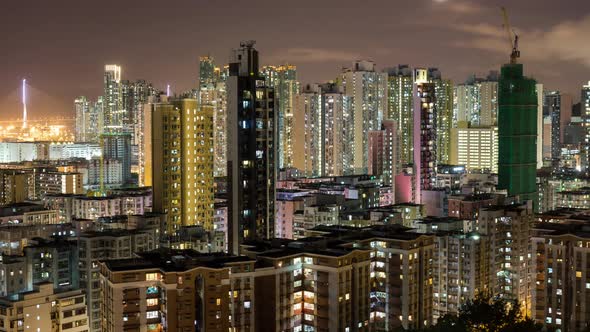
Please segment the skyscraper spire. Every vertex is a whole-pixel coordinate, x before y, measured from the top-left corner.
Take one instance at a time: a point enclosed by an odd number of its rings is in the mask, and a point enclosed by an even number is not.
[[[22,94],[23,114],[23,129],[26,129],[27,127],[27,115],[26,96],[26,79],[23,79],[22,82]]]

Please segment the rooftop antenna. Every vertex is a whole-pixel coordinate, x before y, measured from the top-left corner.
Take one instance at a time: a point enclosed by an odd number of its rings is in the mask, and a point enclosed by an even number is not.
[[[25,129],[27,128],[27,115],[26,96],[26,79],[23,79],[22,82],[22,94],[23,114],[23,123],[22,128]]]

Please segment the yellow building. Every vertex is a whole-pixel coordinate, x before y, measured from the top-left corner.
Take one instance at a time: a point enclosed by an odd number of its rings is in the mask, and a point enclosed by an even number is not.
[[[214,202],[213,181],[213,106],[199,106],[197,99],[176,99],[168,100],[164,96],[159,102],[150,104],[146,111],[146,134],[146,160],[144,170],[144,184],[153,186],[153,212],[167,213],[165,232],[170,235],[175,234],[181,226],[202,225],[208,230],[212,229]]]
[[[6,205],[16,203],[24,202],[28,197],[27,174],[13,170],[0,170],[0,205]]]

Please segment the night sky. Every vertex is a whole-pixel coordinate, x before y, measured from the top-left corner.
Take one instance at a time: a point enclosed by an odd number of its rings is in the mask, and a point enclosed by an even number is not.
[[[238,46],[240,40],[255,39],[263,64],[279,64],[286,61],[297,65],[300,82],[306,83],[326,81],[335,78],[342,68],[356,59],[365,58],[374,60],[380,68],[406,63],[416,66],[435,66],[456,82],[462,82],[471,73],[482,75],[508,61],[509,49],[499,6],[507,5],[512,25],[521,38],[522,61],[525,65],[525,72],[550,88],[573,93],[577,98],[581,84],[590,80],[590,0],[504,0],[500,1],[412,0],[356,1],[334,0],[140,0],[2,0],[0,11],[1,50],[0,55],[0,118],[18,116],[20,111],[18,87],[21,79],[26,76],[32,87],[32,98],[29,103],[30,116],[34,118],[57,113],[72,114],[73,100],[77,95],[85,95],[93,99],[102,94],[103,64],[112,63],[123,65],[123,79],[146,79],[163,89],[168,82],[177,93],[196,86],[199,55],[211,54],[220,65],[227,61],[230,49]]]

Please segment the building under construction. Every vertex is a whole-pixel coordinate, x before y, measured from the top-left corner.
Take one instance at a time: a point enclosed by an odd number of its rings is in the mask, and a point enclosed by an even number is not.
[[[498,189],[507,189],[509,196],[518,196],[520,201],[533,200],[534,208],[537,209],[536,169],[537,157],[537,121],[538,103],[535,80],[525,77],[523,73],[523,65],[516,62],[521,55],[518,46],[518,36],[511,31],[506,10],[502,8],[504,23],[512,50],[510,56],[510,64],[505,64],[501,69],[501,75],[498,87],[498,102],[499,106],[498,115],[499,154],[498,167]]]

